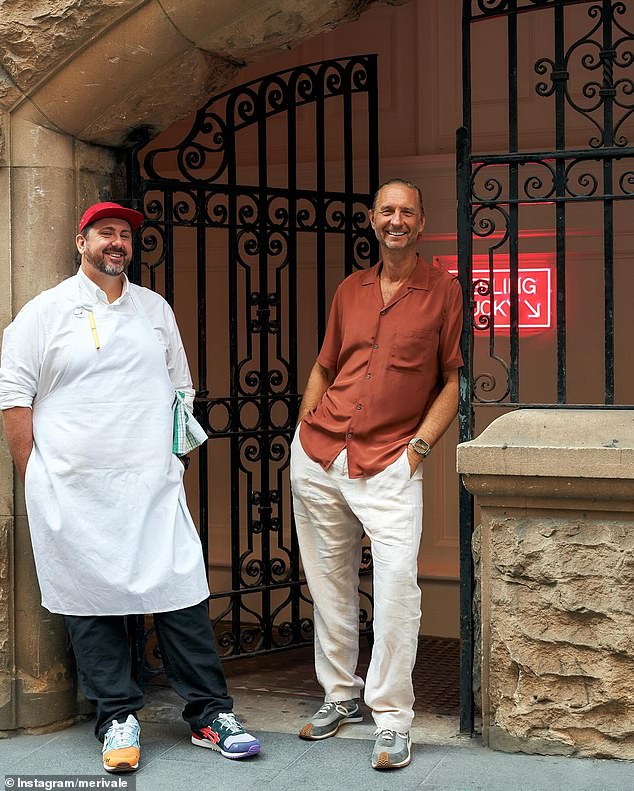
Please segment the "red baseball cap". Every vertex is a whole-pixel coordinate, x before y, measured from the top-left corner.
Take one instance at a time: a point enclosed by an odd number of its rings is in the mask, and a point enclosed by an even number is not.
[[[113,202],[102,202],[90,206],[84,213],[79,223],[78,230],[79,234],[88,225],[100,219],[107,218],[116,218],[125,220],[129,223],[133,231],[137,230],[143,223],[145,219],[144,215],[138,211]]]

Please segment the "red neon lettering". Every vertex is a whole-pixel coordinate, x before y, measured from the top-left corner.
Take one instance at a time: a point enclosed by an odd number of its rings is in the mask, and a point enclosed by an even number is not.
[[[552,294],[551,287],[551,270],[547,267],[542,268],[520,268],[518,272],[517,287],[518,322],[519,328],[528,330],[547,329],[552,326],[551,305]],[[510,329],[511,287],[510,269],[506,268],[494,270],[492,287],[488,295],[479,295],[477,291],[473,294],[475,305],[474,311],[476,330],[485,331],[488,327],[480,327],[478,319],[485,317],[493,323],[496,329]],[[489,282],[489,269],[477,269],[472,272],[473,281]],[[449,269],[453,274],[457,274],[457,269]]]

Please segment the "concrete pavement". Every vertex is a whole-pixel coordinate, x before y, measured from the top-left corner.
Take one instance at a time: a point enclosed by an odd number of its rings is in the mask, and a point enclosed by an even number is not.
[[[416,718],[412,764],[405,768],[388,772],[373,771],[369,764],[373,743],[373,725],[367,715],[365,723],[346,725],[336,737],[317,742],[302,741],[295,735],[300,725],[321,703],[312,696],[286,696],[264,692],[234,690],[236,713],[248,729],[258,735],[263,746],[259,757],[232,762],[211,751],[191,746],[188,728],[179,715],[180,703],[170,690],[151,691],[146,708],[139,714],[142,728],[142,766],[135,776],[138,791],[262,791],[268,789],[279,791],[459,791],[634,791],[634,762],[507,754],[484,749],[479,740],[458,735],[456,719],[431,715]],[[78,775],[109,776],[102,772],[99,745],[93,735],[93,722],[87,720],[65,730],[50,734],[24,735],[0,740],[0,781],[3,775]]]

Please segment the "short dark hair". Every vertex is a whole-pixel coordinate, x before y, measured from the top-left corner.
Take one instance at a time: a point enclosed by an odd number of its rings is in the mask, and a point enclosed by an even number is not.
[[[408,180],[400,178],[392,178],[383,182],[376,191],[373,198],[372,210],[376,211],[377,202],[380,191],[385,187],[393,185],[399,185],[404,186],[416,191],[418,197],[419,207],[421,213],[421,217],[425,218],[425,212],[422,193],[418,185]]]
[[[94,224],[95,223],[89,223],[78,233],[86,239],[87,239],[88,235]],[[77,270],[81,265],[81,255],[77,249],[75,255],[75,263]]]

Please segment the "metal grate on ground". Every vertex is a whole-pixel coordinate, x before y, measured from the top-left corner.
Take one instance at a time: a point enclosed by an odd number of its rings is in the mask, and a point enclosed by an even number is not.
[[[312,645],[273,655],[266,655],[229,662],[224,664],[230,690],[276,693],[296,696],[321,697],[323,693],[315,677]],[[413,677],[416,700],[415,710],[420,713],[455,715],[459,714],[459,640],[434,637],[421,637]],[[364,677],[369,662],[370,651],[365,641],[361,646],[358,671]]]

